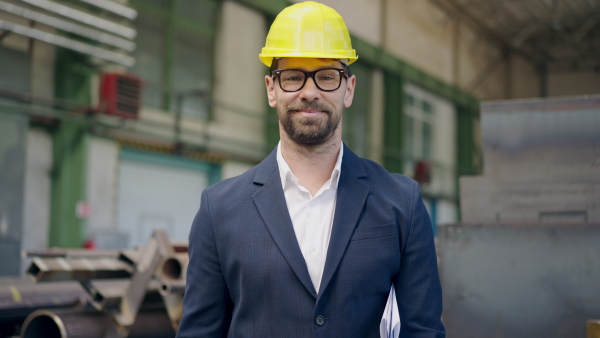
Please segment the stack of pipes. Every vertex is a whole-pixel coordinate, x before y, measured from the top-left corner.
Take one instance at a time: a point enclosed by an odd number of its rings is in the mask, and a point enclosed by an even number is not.
[[[53,307],[38,304],[24,320],[20,333],[22,338],[36,337],[61,338],[124,338],[145,337],[150,338],[173,337],[178,328],[182,313],[182,304],[185,287],[185,273],[188,261],[187,244],[169,242],[165,233],[160,229],[155,231],[149,242],[138,250],[102,251],[76,250],[55,250],[26,253],[32,260],[27,272],[28,277],[36,283],[54,285],[62,283],[70,286],[69,302]]]

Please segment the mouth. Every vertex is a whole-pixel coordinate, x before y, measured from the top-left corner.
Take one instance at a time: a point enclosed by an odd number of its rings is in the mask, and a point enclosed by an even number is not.
[[[323,114],[324,112],[320,110],[307,109],[304,109],[300,110],[292,111],[301,115],[308,116],[313,116],[319,114]]]
[[[287,107],[289,115],[294,115],[309,118],[316,118],[325,115],[330,115],[331,113],[329,109],[325,105],[314,102],[309,103],[295,104]]]

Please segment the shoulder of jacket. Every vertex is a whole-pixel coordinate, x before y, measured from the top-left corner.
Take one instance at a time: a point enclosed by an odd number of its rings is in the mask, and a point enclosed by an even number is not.
[[[391,173],[381,165],[371,160],[367,159],[361,158],[368,175],[370,179],[377,180],[383,180],[390,184],[398,184],[404,187],[412,189],[415,185],[419,185],[416,181],[411,178],[399,173]]]
[[[256,166],[251,168],[245,172],[237,176],[225,179],[218,182],[205,189],[207,194],[208,195],[213,196],[226,195],[230,193],[237,193],[240,189],[251,185],[256,175]]]

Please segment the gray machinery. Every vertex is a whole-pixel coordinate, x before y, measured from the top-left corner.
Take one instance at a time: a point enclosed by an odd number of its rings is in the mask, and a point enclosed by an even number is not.
[[[484,103],[481,107],[481,122],[484,168],[483,176],[460,177],[460,195],[462,223],[440,227],[438,249],[444,300],[444,319],[449,338],[509,337],[513,338],[527,337],[562,338],[585,337],[600,317],[600,96],[500,101]]]

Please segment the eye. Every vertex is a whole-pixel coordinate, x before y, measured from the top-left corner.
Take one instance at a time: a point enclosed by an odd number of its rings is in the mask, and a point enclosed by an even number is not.
[[[281,72],[281,81],[284,82],[292,83],[303,82],[304,80],[304,75],[302,72],[294,71],[285,71]]]
[[[317,74],[318,78],[318,81],[323,82],[335,82],[338,80],[339,74],[339,73],[331,71],[325,71]]]
[[[302,81],[302,78],[300,76],[290,75],[292,76],[288,76],[284,78],[284,81],[295,82]]]

